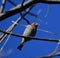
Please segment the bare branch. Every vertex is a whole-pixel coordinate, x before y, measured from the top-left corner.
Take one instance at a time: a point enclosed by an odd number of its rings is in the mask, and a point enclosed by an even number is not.
[[[58,52],[60,49],[58,48],[60,44],[60,39],[56,47],[52,53],[46,56],[36,57],[34,58],[49,58],[57,56],[60,56],[60,52]]]
[[[49,58],[57,56],[60,56],[60,52],[56,53],[55,55],[47,56],[35,57],[33,58]]]
[[[21,12],[20,11],[20,15],[24,17],[22,18],[29,24],[31,23],[25,18]],[[17,6],[15,3],[10,0],[8,0],[13,6]],[[23,0],[21,4],[21,7],[23,7],[24,0]],[[30,11],[30,10],[29,9],[29,11]]]
[[[24,14],[23,16],[21,12],[20,15],[21,13],[21,17],[18,18],[7,30],[7,32],[11,32],[13,29],[17,24],[18,23],[20,22],[23,17],[24,19],[29,25],[31,23],[26,19],[24,17],[27,13],[28,14],[33,7],[33,6],[29,8]],[[0,39],[0,43],[6,38],[7,34],[3,34]]]
[[[6,31],[9,32],[11,32],[17,24],[18,23],[19,23],[24,16],[29,13],[29,11],[33,8],[30,8],[27,12],[23,13],[25,14],[23,15],[16,20]],[[5,37],[6,39],[7,34],[3,34],[0,39],[0,44],[4,39]]]
[[[21,4],[15,7],[8,11],[4,13],[0,14],[0,21],[4,20],[4,19],[16,14],[19,13],[29,7],[33,5],[31,4],[34,3],[30,0],[26,2],[25,2],[22,8],[21,5]]]
[[[26,0],[22,0],[21,7],[23,7],[23,5],[25,1]]]
[[[36,29],[39,31],[44,32],[55,35],[60,36],[60,34],[57,34],[57,33],[46,30],[40,29]]]
[[[0,21],[1,21],[5,19],[18,13],[21,12],[26,9],[35,4],[40,3],[44,3],[53,4],[60,3],[60,1],[51,0],[53,1],[47,0],[30,0],[28,1],[23,4],[23,8],[22,9],[21,4],[15,7],[8,11],[4,13],[0,14]]]
[[[3,13],[5,7],[6,1],[7,0],[2,0],[2,4],[0,9],[0,13]]]
[[[45,16],[44,15],[45,19],[47,17],[50,10],[50,5],[48,4],[47,10]]]
[[[60,56],[60,52],[56,53],[55,55],[51,55],[51,56],[49,56],[47,55],[47,56],[33,57],[33,58],[51,58],[56,56]],[[32,57],[31,58],[32,58]]]
[[[47,41],[54,42],[58,42],[60,41],[55,39],[49,38],[39,38],[27,36],[28,39],[29,38],[30,38],[34,40],[38,40]],[[22,36],[18,34],[11,33],[12,36],[21,37],[22,37],[26,38],[26,36]],[[6,32],[2,30],[0,30],[0,32],[7,34],[10,34],[10,32]]]
[[[58,52],[59,50],[59,48],[58,48],[60,44],[60,41],[59,41],[56,47],[52,53],[47,56],[47,57],[51,58],[50,57],[60,56],[60,52]]]
[[[22,18],[29,24],[31,23],[25,18],[21,12],[20,11],[20,15],[24,17]],[[23,5],[25,1],[26,0],[22,0],[21,7],[23,7]],[[31,8],[28,13],[29,13],[32,8]]]

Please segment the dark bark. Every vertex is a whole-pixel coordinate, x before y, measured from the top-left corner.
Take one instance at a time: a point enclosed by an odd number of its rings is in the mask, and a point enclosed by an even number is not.
[[[19,5],[6,12],[1,14],[0,15],[0,21],[1,21],[9,17],[21,12],[26,9],[35,4],[39,3],[43,3],[52,4],[56,4],[60,3],[60,1],[58,1],[52,0],[54,1],[46,0],[30,0],[26,2],[25,2],[22,8],[21,5]]]
[[[50,38],[39,38],[27,36],[27,37],[26,36],[22,36],[18,34],[15,34],[11,33],[12,36],[21,37],[25,38],[32,38],[34,40],[39,40],[46,41],[55,42],[59,42],[60,40],[58,40]],[[7,34],[10,34],[10,32],[6,32],[2,30],[0,30],[0,32]]]

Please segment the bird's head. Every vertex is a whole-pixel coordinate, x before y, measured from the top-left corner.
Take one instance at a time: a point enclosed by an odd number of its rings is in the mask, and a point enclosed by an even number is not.
[[[39,23],[32,23],[31,25],[35,30],[37,28],[38,24]]]
[[[38,23],[33,23],[30,25],[34,26],[38,26]]]

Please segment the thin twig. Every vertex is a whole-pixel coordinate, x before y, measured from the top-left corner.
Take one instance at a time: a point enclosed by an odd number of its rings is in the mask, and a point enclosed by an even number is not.
[[[17,24],[18,23],[19,23],[24,16],[29,13],[29,11],[33,8],[31,8],[25,13],[23,14],[25,15],[23,15],[16,20],[7,30],[7,32],[11,32],[13,29]],[[0,39],[0,44],[2,42],[7,35],[8,34],[3,34],[1,38]]]
[[[56,52],[59,50],[58,48],[60,44],[60,39],[56,47],[52,53],[46,56],[36,57],[34,58],[49,58],[57,56],[60,56],[60,52]]]
[[[60,34],[57,34],[57,33],[46,30],[40,29],[36,29],[39,31],[44,32],[55,35],[60,36]]]
[[[0,14],[3,13],[5,7],[6,1],[7,0],[2,0],[2,4],[0,10]]]
[[[47,56],[49,55],[45,56],[41,56],[39,57],[40,56],[36,57],[30,57],[33,58],[51,58],[56,56],[60,56],[60,52],[56,53],[55,55]]]
[[[23,19],[29,24],[31,23],[23,16]],[[23,5],[25,1],[26,0],[22,0],[21,5],[21,6],[23,9]],[[22,16],[23,15],[20,11],[20,15]],[[28,14],[30,12],[29,10]]]
[[[11,31],[5,42],[3,45],[0,49],[0,53],[1,53],[5,46],[9,39],[12,32]]]
[[[27,36],[27,37],[28,38],[32,38],[34,40],[38,40],[47,41],[54,42],[58,42],[60,41],[55,39],[49,38],[39,38]],[[26,38],[26,36],[22,36],[18,34],[11,33],[12,36],[21,37],[22,37]],[[0,32],[7,34],[10,34],[10,32],[6,32],[2,30],[0,30]]]
[[[60,1],[50,1],[46,0],[48,1],[44,0],[27,0],[29,1],[25,2],[23,8],[21,6],[21,4],[20,4],[17,6],[8,11],[4,13],[0,14],[0,21],[4,20],[5,19],[18,13],[21,12],[26,9],[33,5],[38,3],[42,3],[53,4],[60,3]]]
[[[59,41],[56,47],[52,53],[47,56],[52,57],[57,54],[57,51],[60,44],[60,43]]]
[[[46,18],[48,16],[50,9],[50,5],[48,3],[47,11],[44,17]]]
[[[17,6],[15,3],[10,0],[8,0],[13,6]],[[29,25],[30,23],[24,16],[23,18]],[[24,0],[22,0],[21,7],[23,7]],[[20,15],[22,16],[23,15],[20,11]]]

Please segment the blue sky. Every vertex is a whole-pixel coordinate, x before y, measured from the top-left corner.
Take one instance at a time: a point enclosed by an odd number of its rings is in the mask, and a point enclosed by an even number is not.
[[[20,52],[17,48],[21,41],[21,38],[16,37],[12,36],[11,35],[7,43],[2,51],[2,54],[6,54],[10,51],[11,51],[10,55],[9,53],[8,56],[5,56],[3,55],[3,58],[29,58],[37,56],[41,56],[50,54],[53,50],[54,51],[55,48],[57,44],[58,43],[50,42],[43,41],[33,40],[26,43],[21,51]],[[58,34],[60,34],[60,25],[59,27],[60,23],[60,18],[59,20],[60,16],[60,8],[59,4],[55,5],[56,4],[50,5],[50,7],[49,12],[47,16],[48,17],[45,17],[47,10],[48,4],[44,4],[40,3],[36,5],[30,12],[36,14],[37,14],[40,9],[41,11],[40,15],[39,13],[38,15],[38,19],[39,17],[42,21],[43,22],[38,22],[40,21],[34,18],[30,15],[26,15],[25,18],[27,18],[31,23],[36,22],[39,24],[38,29],[48,30],[54,32]],[[6,19],[6,20],[0,22],[0,29],[7,30],[7,28],[13,24],[12,21],[16,21],[17,19],[20,15],[19,13],[15,15]],[[23,20],[21,20],[18,24],[13,30],[12,32],[18,34],[22,35],[25,28],[24,26],[21,26],[21,24],[26,25],[28,24]],[[45,32],[41,32],[37,30],[36,37],[49,38],[53,38],[60,39],[60,36],[58,36],[46,33]],[[15,6],[12,6],[7,0],[5,10],[3,11],[6,11]],[[18,4],[21,2],[18,0],[19,1],[16,0],[11,0],[15,3]],[[1,48],[7,38],[2,42],[2,44],[0,46]],[[1,4],[1,0],[0,1],[0,6]],[[58,57],[57,57],[55,58],[60,58]],[[47,21],[47,25],[46,23]]]

